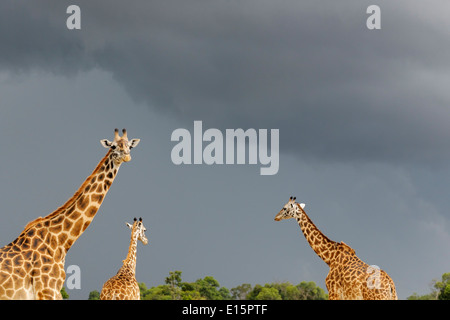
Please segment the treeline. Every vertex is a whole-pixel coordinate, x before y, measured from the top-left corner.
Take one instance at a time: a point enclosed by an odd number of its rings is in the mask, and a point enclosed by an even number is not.
[[[450,300],[450,273],[444,273],[439,281],[435,279],[431,281],[431,292],[427,294],[423,295],[419,295],[416,293],[414,293],[406,299],[410,300]]]
[[[169,272],[169,276],[165,278],[164,284],[155,287],[147,288],[146,283],[139,283],[141,295],[141,300],[328,300],[328,294],[313,282],[302,282],[296,285],[286,282],[282,282],[268,283],[262,286],[258,284],[254,286],[247,284],[243,284],[231,289],[221,286],[217,280],[211,276],[207,276],[194,282],[183,282],[181,277],[182,271]],[[434,279],[431,282],[431,292],[423,295],[414,293],[406,298],[408,300],[450,300],[450,273],[444,273],[440,280]],[[90,292],[88,300],[100,300],[100,292],[96,290]],[[63,286],[62,292],[64,300],[70,298]]]
[[[165,279],[164,284],[149,288],[143,283],[139,283],[141,295],[141,300],[243,300],[327,300],[328,296],[323,289],[319,287],[313,282],[302,282],[296,285],[286,282],[265,284],[264,286],[257,284],[253,286],[249,284],[243,284],[231,289],[221,286],[217,280],[211,276],[207,276],[194,282],[184,282],[181,277],[182,271],[171,271]],[[98,290],[90,292],[88,300],[97,300],[101,297]]]

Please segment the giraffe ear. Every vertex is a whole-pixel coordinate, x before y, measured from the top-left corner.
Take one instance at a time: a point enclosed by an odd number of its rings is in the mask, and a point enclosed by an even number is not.
[[[111,143],[110,141],[106,139],[102,139],[101,141],[100,139],[100,142],[104,147],[109,149],[112,145],[112,141]]]
[[[299,204],[302,209],[304,209],[305,205],[305,203],[301,203]]]
[[[128,223],[126,223],[126,226],[131,229],[132,229],[132,225]]]
[[[140,140],[141,139],[131,139],[133,140],[129,141],[129,147],[130,149],[135,147],[139,144]]]

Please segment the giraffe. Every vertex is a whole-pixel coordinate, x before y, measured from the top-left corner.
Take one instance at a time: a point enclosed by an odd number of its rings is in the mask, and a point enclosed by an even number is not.
[[[104,283],[100,297],[101,300],[140,300],[140,290],[135,277],[136,264],[137,248],[137,242],[140,241],[145,245],[149,242],[145,234],[146,229],[143,224],[141,217],[138,222],[135,217],[133,225],[126,223],[126,224],[131,230],[131,238],[127,256],[123,263],[122,267],[118,270],[117,274]]]
[[[124,128],[122,137],[119,136],[119,131],[115,128],[115,136],[112,142],[106,139],[100,141],[103,146],[109,150],[98,164],[92,173],[86,179],[72,197],[60,207],[45,217],[40,217],[28,223],[18,237],[13,241],[0,249],[0,299],[29,300],[51,300],[62,299],[60,291],[65,279],[64,263],[67,252],[93,220],[115,178],[121,164],[131,160],[130,149],[137,146],[140,139],[128,140],[127,133]]]
[[[289,201],[275,217],[276,221],[292,218],[296,219],[305,237],[309,244],[318,256],[328,265],[330,269],[325,281],[329,294],[329,300],[397,300],[397,296],[395,286],[393,281],[387,273],[376,266],[370,266],[358,258],[352,248],[343,242],[336,242],[331,240],[320,231],[304,211],[305,204],[295,202],[296,197],[290,197]]]

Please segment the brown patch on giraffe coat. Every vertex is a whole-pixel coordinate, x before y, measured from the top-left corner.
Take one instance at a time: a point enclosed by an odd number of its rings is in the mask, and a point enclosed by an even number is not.
[[[43,228],[41,228],[37,230],[37,234],[36,234],[40,239],[44,240],[46,232],[47,231]]]
[[[3,271],[0,271],[0,284],[4,283],[10,276],[9,274]]]
[[[25,277],[27,272],[26,271],[22,266],[21,268],[17,268],[16,267],[15,272],[20,278],[24,278]]]
[[[35,233],[35,229],[30,229],[26,232],[26,236],[29,237],[33,237]]]
[[[94,202],[98,203],[99,205],[102,201],[104,196],[103,194],[92,194],[91,197],[91,201]]]
[[[62,230],[62,226],[61,224],[53,227],[48,228],[50,229],[48,230],[53,233],[57,233],[56,234],[61,232]]]
[[[30,239],[25,237],[21,237],[21,239],[20,239],[18,244],[21,248],[21,251],[28,250],[30,247]]]
[[[43,255],[42,255],[41,259],[43,264],[45,265],[50,264],[51,264],[52,260],[51,256]]]
[[[22,256],[23,256],[26,261],[27,259],[27,261],[31,259],[33,252],[34,251],[28,250],[26,252],[25,250],[22,254]]]
[[[55,288],[56,280],[55,278],[51,278],[49,283],[49,287],[51,288]]]
[[[50,277],[57,278],[60,276],[60,270],[58,265],[56,264],[54,264],[52,268],[50,273],[49,274]]]
[[[80,234],[82,226],[84,221],[83,220],[79,220],[77,221],[76,221],[70,233],[73,236],[78,236]]]
[[[86,210],[85,215],[89,218],[90,218],[94,217],[98,210],[98,207],[94,206],[91,206]]]
[[[41,244],[38,249],[38,253],[39,252],[42,254],[46,254],[48,251],[49,250],[47,245],[43,244]]]
[[[64,232],[58,235],[58,240],[59,244],[64,244],[66,241],[68,237],[67,233]]]
[[[22,264],[23,259],[22,256],[23,255],[17,254],[19,255],[15,255],[17,256],[13,258],[12,261],[14,265],[18,265]]]
[[[31,248],[32,250],[36,250],[38,246],[39,246],[42,241],[41,239],[36,237],[37,238],[33,238],[31,244]]]
[[[68,246],[70,248],[74,242],[74,240],[72,239],[68,239],[65,245],[66,249]]]
[[[9,288],[13,287],[14,285],[13,280],[12,282],[12,277],[10,276],[6,279],[5,280],[4,284],[3,282],[3,287],[6,288],[8,288],[7,290],[7,292]],[[11,294],[10,292],[9,294]]]
[[[75,204],[71,205],[66,211],[66,216],[70,215],[75,209]]]
[[[97,188],[97,190],[94,190],[98,193],[102,193],[103,191],[103,184],[99,184]]]
[[[82,229],[82,232],[84,232],[91,222],[91,220],[90,222],[89,220],[85,222]]]
[[[56,236],[50,235],[50,247],[54,250],[56,250],[58,244],[56,238]]]
[[[82,214],[78,211],[75,211],[69,215],[68,218],[72,220],[77,220],[81,215]]]
[[[73,222],[72,222],[68,219],[66,219],[64,220],[63,229],[66,231],[70,230],[73,224]]]
[[[4,271],[11,274],[12,270],[11,260],[8,258],[4,260],[2,266],[2,271]]]
[[[84,211],[89,203],[89,200],[87,196],[83,195],[82,194],[77,202],[77,208],[78,208],[82,211]]]
[[[61,224],[62,220],[63,222],[64,216],[62,215],[58,216],[56,218],[52,219],[52,225],[57,225]]]
[[[53,256],[55,261],[56,262],[60,262],[64,256],[63,248],[62,250],[59,246],[55,251]]]

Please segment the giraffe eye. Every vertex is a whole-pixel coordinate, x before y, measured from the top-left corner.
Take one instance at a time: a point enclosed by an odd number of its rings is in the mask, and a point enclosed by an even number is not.
[[[113,145],[111,147],[112,150],[115,150],[117,146]]]

